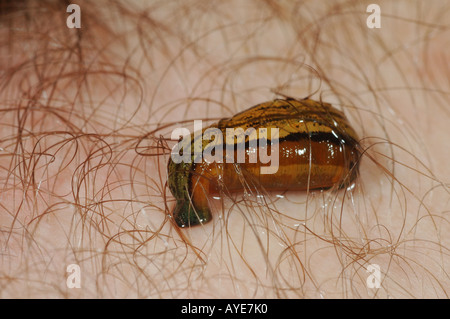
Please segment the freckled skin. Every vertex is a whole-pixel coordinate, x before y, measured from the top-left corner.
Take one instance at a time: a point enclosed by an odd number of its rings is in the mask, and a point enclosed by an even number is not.
[[[244,131],[249,128],[279,128],[279,166],[276,174],[260,174],[260,168],[270,164],[250,163],[249,155],[254,149],[250,148],[248,142],[245,151],[245,162],[240,164],[224,163],[208,163],[203,159],[201,163],[194,163],[194,133],[186,142],[191,142],[191,162],[176,164],[170,159],[168,165],[168,180],[169,188],[177,201],[172,215],[180,228],[206,223],[212,218],[207,195],[223,192],[227,193],[238,192],[248,188],[262,187],[266,190],[303,190],[326,189],[334,186],[343,187],[351,184],[357,178],[359,161],[358,140],[355,132],[343,114],[327,103],[310,100],[281,99],[257,105],[230,118],[220,120],[217,124],[210,126],[218,128],[225,136],[225,128],[242,128]],[[202,141],[202,151],[212,140],[206,139]],[[252,137],[246,136],[246,143]]]

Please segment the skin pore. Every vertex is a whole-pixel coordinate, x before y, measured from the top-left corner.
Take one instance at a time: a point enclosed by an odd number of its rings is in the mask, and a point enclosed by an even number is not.
[[[368,1],[240,1],[231,2],[194,0],[178,2],[158,1],[78,1],[81,11],[81,29],[69,29],[66,25],[68,3],[61,1],[7,1],[1,11],[0,32],[0,298],[109,298],[425,298],[449,298],[450,288],[449,158],[450,72],[448,6],[447,1],[377,1],[381,9],[381,29],[368,29],[366,22]],[[360,165],[360,176],[353,189],[267,194],[262,186],[222,199],[211,198],[214,209],[211,223],[181,231],[169,219],[175,203],[167,187],[166,166],[171,147],[170,132],[179,126],[192,129],[194,118],[211,122],[281,96],[275,93],[330,102],[345,113],[359,135],[364,151]],[[81,272],[81,288],[67,288],[68,265],[77,264]],[[370,265],[380,266],[380,288],[369,287]]]

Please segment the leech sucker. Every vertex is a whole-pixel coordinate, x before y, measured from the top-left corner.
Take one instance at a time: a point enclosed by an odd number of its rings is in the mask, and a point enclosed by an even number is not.
[[[246,188],[259,186],[268,191],[309,190],[326,189],[336,186],[340,188],[350,186],[357,178],[360,155],[358,137],[343,113],[336,109],[330,104],[309,99],[298,100],[292,99],[278,99],[254,106],[229,118],[222,119],[217,123],[186,136],[178,143],[172,152],[168,165],[168,182],[170,190],[176,200],[173,217],[179,227],[186,227],[205,223],[212,219],[209,202],[209,195],[213,194],[241,192]]]

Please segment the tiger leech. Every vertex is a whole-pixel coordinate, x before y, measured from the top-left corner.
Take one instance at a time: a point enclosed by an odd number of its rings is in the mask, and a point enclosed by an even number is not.
[[[194,163],[194,133],[183,141],[190,143],[192,156],[190,161],[177,164],[170,158],[168,165],[168,186],[177,202],[172,216],[179,227],[186,227],[205,223],[212,219],[208,198],[210,194],[224,192],[238,192],[249,186],[243,184],[242,175],[251,185],[261,186],[268,191],[304,190],[327,189],[336,185],[340,188],[350,186],[357,177],[360,155],[358,137],[343,113],[336,109],[331,104],[308,99],[298,100],[289,98],[279,99],[254,106],[229,118],[223,119],[211,126],[219,129],[224,135],[227,128],[242,128],[244,131],[249,128],[279,128],[278,144],[279,156],[279,166],[276,174],[260,174],[261,163],[227,163],[224,159],[222,163],[202,161],[198,163]],[[253,150],[249,146],[250,136],[245,136],[246,159]],[[207,138],[202,141],[202,151],[212,140]],[[202,130],[201,138],[207,128]],[[225,139],[222,148],[226,147]]]

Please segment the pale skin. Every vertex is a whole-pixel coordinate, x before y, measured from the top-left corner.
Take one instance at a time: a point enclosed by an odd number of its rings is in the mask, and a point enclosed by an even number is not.
[[[177,3],[139,2],[113,6],[80,2],[82,29],[67,29],[65,5],[37,11],[42,4],[30,7],[27,21],[22,10],[9,11],[0,30],[2,41],[0,51],[2,73],[0,99],[0,297],[123,298],[414,298],[448,298],[450,293],[449,258],[450,237],[449,208],[449,93],[448,4],[444,1],[378,3],[382,9],[380,30],[367,28],[367,3],[337,2],[266,2],[238,1],[231,3],[197,1]],[[167,155],[174,141],[164,140],[168,147],[155,149],[160,136],[167,138],[175,127],[192,127],[192,119],[212,120],[228,117],[251,106],[279,97],[275,92],[300,98],[307,97],[330,102],[345,112],[361,139],[364,152],[359,178],[353,190],[265,194],[261,186],[256,190],[224,199],[210,199],[214,207],[212,222],[182,231],[170,221],[174,200],[166,186]],[[80,265],[82,288],[67,288],[67,265]],[[379,289],[368,283],[370,265],[380,266]]]

